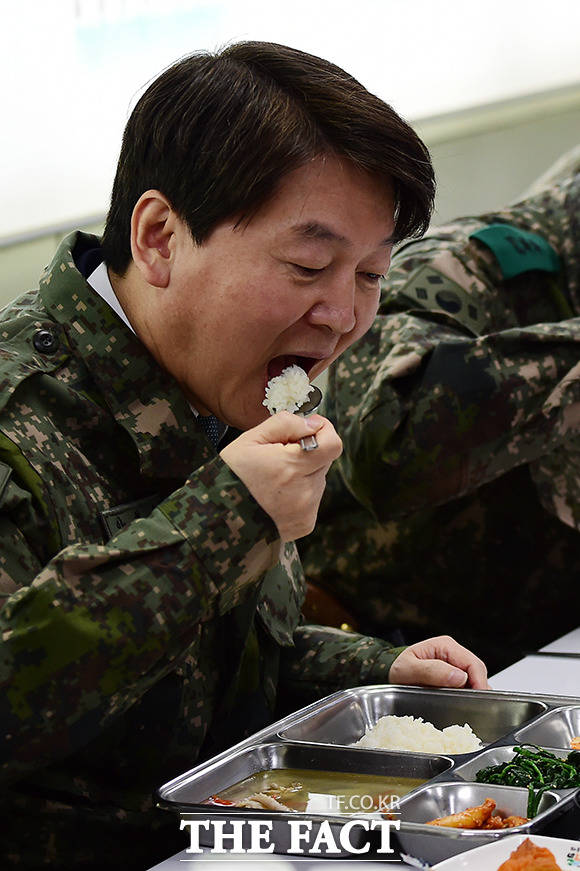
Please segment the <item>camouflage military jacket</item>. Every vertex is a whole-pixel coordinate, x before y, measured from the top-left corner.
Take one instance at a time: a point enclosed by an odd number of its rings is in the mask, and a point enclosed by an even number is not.
[[[580,605],[580,175],[576,174],[507,209],[437,228],[397,251],[383,289],[379,314],[371,330],[335,363],[330,373],[327,410],[344,442],[341,473],[331,474],[315,534],[300,544],[307,578],[337,593],[342,603],[360,618],[362,630],[388,635],[397,628],[407,642],[438,632],[450,632],[489,663],[491,673],[579,624]]]
[[[167,855],[166,843],[156,856],[152,833],[170,816],[152,809],[153,788],[193,765],[200,754],[207,755],[272,721],[279,683],[296,699],[306,701],[346,685],[385,681],[395,652],[374,639],[299,624],[304,580],[294,545],[281,547],[275,526],[219,456],[199,426],[179,388],[77,271],[72,252],[99,240],[75,233],[62,244],[35,291],[23,295],[3,311],[0,324],[0,574],[2,771],[4,785],[4,863],[32,867],[49,860],[51,867],[89,866],[90,858],[106,856],[112,867],[145,867]],[[177,821],[170,820],[174,851],[182,847]]]

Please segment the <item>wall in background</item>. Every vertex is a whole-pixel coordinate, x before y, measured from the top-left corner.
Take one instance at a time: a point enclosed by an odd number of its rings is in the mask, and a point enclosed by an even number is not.
[[[499,102],[488,106],[418,121],[414,126],[430,147],[437,176],[436,210],[433,223],[440,224],[460,215],[472,215],[503,206],[519,198],[529,185],[565,152],[580,144],[580,86],[521,99]]]
[[[213,0],[11,0],[2,4],[2,50],[0,54],[0,105],[2,121],[0,125],[0,241],[105,212],[123,129],[129,112],[150,79],[182,55],[198,50],[211,50],[240,39],[273,40],[322,56],[344,67],[410,121],[580,84],[580,2],[576,0],[486,0],[485,4],[452,0]]]
[[[515,199],[564,152],[580,143],[580,90],[555,93],[550,99],[544,96],[445,115],[418,122],[415,126],[430,147],[438,179],[438,190],[434,223],[442,223],[460,215],[475,214],[504,205]],[[24,290],[36,286],[39,274],[52,257],[56,247],[65,232],[65,228],[25,243],[0,248],[0,306]],[[100,233],[101,221],[92,219],[86,228],[90,232]]]

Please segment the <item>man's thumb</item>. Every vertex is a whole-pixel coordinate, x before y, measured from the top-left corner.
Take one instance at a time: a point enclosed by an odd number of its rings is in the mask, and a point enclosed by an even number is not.
[[[459,688],[464,687],[468,679],[468,674],[461,669],[451,665],[443,660],[418,660],[420,674],[420,678],[417,682],[425,686],[435,686],[451,688]]]
[[[320,415],[312,415],[306,418],[284,411],[273,415],[257,427],[260,434],[260,439],[267,443],[290,443],[297,442],[301,439],[316,432],[322,427],[324,420]]]

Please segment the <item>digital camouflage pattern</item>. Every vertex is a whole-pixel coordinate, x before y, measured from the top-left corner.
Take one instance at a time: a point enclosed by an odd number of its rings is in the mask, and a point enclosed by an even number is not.
[[[153,790],[200,759],[236,742],[274,719],[276,705],[310,701],[314,695],[365,682],[385,682],[396,651],[375,639],[299,623],[305,580],[294,544],[281,547],[274,524],[217,454],[175,383],[78,272],[72,255],[99,244],[95,238],[75,233],[63,242],[39,286],[3,310],[0,321],[0,588],[2,592],[0,661],[2,742],[2,867],[100,867],[144,869],[185,846],[176,817],[153,808]]]
[[[533,196],[503,210],[431,229],[425,238],[406,245],[396,253],[383,290],[379,315],[369,333],[335,362],[330,374],[326,411],[344,441],[344,454],[331,474],[314,534],[300,544],[307,579],[333,593],[356,618],[360,629],[407,642],[446,631],[478,654],[494,672],[578,625],[580,610],[580,188],[580,149],[575,155],[570,178],[546,181]]]

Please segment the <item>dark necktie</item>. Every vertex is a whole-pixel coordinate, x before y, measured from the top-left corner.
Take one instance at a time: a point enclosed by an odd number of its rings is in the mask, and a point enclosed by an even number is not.
[[[216,449],[219,442],[228,427],[213,415],[204,416],[199,415],[198,420],[202,428]]]

